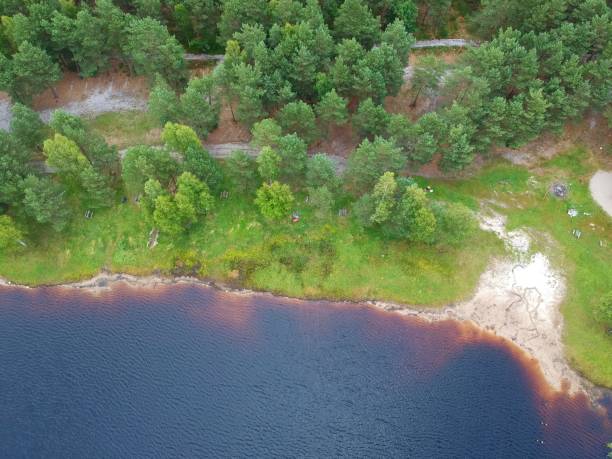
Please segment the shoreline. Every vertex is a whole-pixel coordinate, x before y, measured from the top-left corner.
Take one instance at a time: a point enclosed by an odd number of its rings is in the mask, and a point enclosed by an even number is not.
[[[53,288],[83,291],[94,295],[109,291],[116,287],[121,286],[138,289],[151,289],[176,285],[184,285],[208,288],[240,296],[255,296],[297,301],[323,301],[339,305],[365,305],[379,310],[433,323],[445,321],[453,321],[470,325],[482,332],[503,339],[504,343],[521,351],[524,357],[535,361],[548,390],[573,396],[581,393],[585,394],[594,407],[600,407],[599,400],[611,393],[609,389],[595,385],[571,368],[564,355],[563,348],[551,348],[551,352],[541,355],[541,348],[531,346],[524,340],[509,336],[501,329],[470,313],[468,307],[476,304],[483,282],[481,278],[475,295],[469,300],[437,309],[375,300],[332,300],[325,298],[299,298],[276,294],[272,292],[230,287],[220,283],[189,276],[178,276],[172,277],[157,275],[139,276],[123,273],[115,273],[103,271],[93,277],[82,281],[56,284],[46,284],[34,287],[15,283],[0,277],[0,287],[8,287],[31,290],[42,288]],[[491,267],[487,269],[483,275],[500,269],[508,261],[494,260]],[[514,305],[521,303],[514,300]],[[511,327],[518,332],[519,328]]]
[[[501,338],[520,349],[524,354],[537,362],[543,378],[551,390],[574,395],[581,392],[587,395],[593,405],[611,390],[597,386],[573,369],[566,358],[563,337],[564,322],[560,310],[566,291],[565,279],[562,273],[554,268],[547,257],[541,252],[530,252],[531,236],[524,230],[506,231],[506,217],[487,209],[479,215],[481,229],[494,233],[503,241],[509,254],[505,257],[493,259],[481,275],[473,295],[467,300],[447,305],[438,309],[369,299],[358,300],[337,300],[325,298],[293,298],[285,295],[234,287],[210,280],[187,276],[166,277],[156,274],[145,276],[109,272],[104,270],[94,277],[81,281],[32,287],[13,283],[0,277],[0,286],[10,286],[27,289],[49,287],[83,290],[94,294],[109,290],[115,285],[124,284],[130,287],[145,288],[183,284],[203,286],[238,295],[253,296],[263,296],[302,301],[325,301],[338,304],[367,305],[386,311],[417,318],[431,323],[449,320],[470,324],[485,332]]]

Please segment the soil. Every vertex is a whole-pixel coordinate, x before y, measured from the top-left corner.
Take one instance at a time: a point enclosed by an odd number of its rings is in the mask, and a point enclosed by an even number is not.
[[[514,149],[498,147],[493,150],[493,154],[502,156],[515,164],[528,167],[533,166],[542,160],[547,160],[577,144],[584,145],[594,152],[612,153],[612,130],[608,128],[607,120],[599,113],[591,112],[581,121],[566,124],[562,132],[557,134],[551,133],[545,133],[533,141],[519,148]]]
[[[350,123],[342,126],[335,126],[331,128],[329,134],[310,147],[311,153],[323,152],[337,156],[347,158],[356,149],[360,142],[358,135],[354,131]]]
[[[42,93],[33,100],[33,108],[39,112],[43,121],[48,122],[53,112],[60,108],[74,115],[93,117],[103,113],[127,110],[145,110],[147,106],[148,92],[148,85],[145,77],[134,77],[118,72],[108,72],[98,76],[84,79],[75,73],[67,72],[62,79],[54,87],[55,93],[50,89]],[[10,122],[10,97],[5,93],[0,93],[0,128],[8,130]]]
[[[218,144],[236,142],[249,142],[251,138],[251,134],[247,128],[239,123],[233,120],[231,111],[229,105],[223,104],[220,115],[218,127],[210,133],[206,139],[206,143],[214,144]]]

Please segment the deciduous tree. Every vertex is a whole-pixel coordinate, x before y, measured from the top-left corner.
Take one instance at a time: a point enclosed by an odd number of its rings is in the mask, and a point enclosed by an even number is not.
[[[271,183],[264,183],[257,191],[257,196],[254,203],[258,206],[261,213],[265,218],[273,220],[280,220],[284,218],[288,218],[293,206],[295,200],[288,185],[276,181]]]

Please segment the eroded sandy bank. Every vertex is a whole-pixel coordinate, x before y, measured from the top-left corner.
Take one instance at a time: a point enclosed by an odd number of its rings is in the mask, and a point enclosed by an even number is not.
[[[453,320],[470,321],[479,327],[513,342],[539,362],[543,375],[552,388],[559,390],[565,387],[571,394],[581,390],[591,394],[593,386],[570,367],[564,355],[563,334],[563,319],[559,309],[565,294],[565,283],[563,275],[552,266],[548,258],[540,252],[529,253],[530,239],[525,231],[506,231],[504,217],[493,214],[482,219],[481,226],[496,233],[506,243],[512,254],[509,258],[494,260],[480,278],[476,292],[470,300],[437,311],[415,310],[390,303],[374,302],[376,306],[389,310],[395,310],[402,314],[415,315],[430,321]]]

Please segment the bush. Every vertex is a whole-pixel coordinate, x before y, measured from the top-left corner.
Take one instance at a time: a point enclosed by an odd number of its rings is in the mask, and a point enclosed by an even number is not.
[[[608,327],[612,327],[612,291],[607,292],[609,293],[604,294],[595,310],[595,315],[597,319]]]
[[[273,220],[280,220],[284,218],[288,218],[294,202],[294,198],[288,185],[280,183],[276,181],[270,184],[264,183],[257,191],[257,195],[255,202],[264,217]]]
[[[230,270],[237,270],[239,274],[239,277],[242,281],[248,279],[255,270],[268,266],[271,260],[269,254],[259,246],[256,246],[245,250],[235,249],[231,249],[227,250],[223,257],[223,261],[229,266]]]

